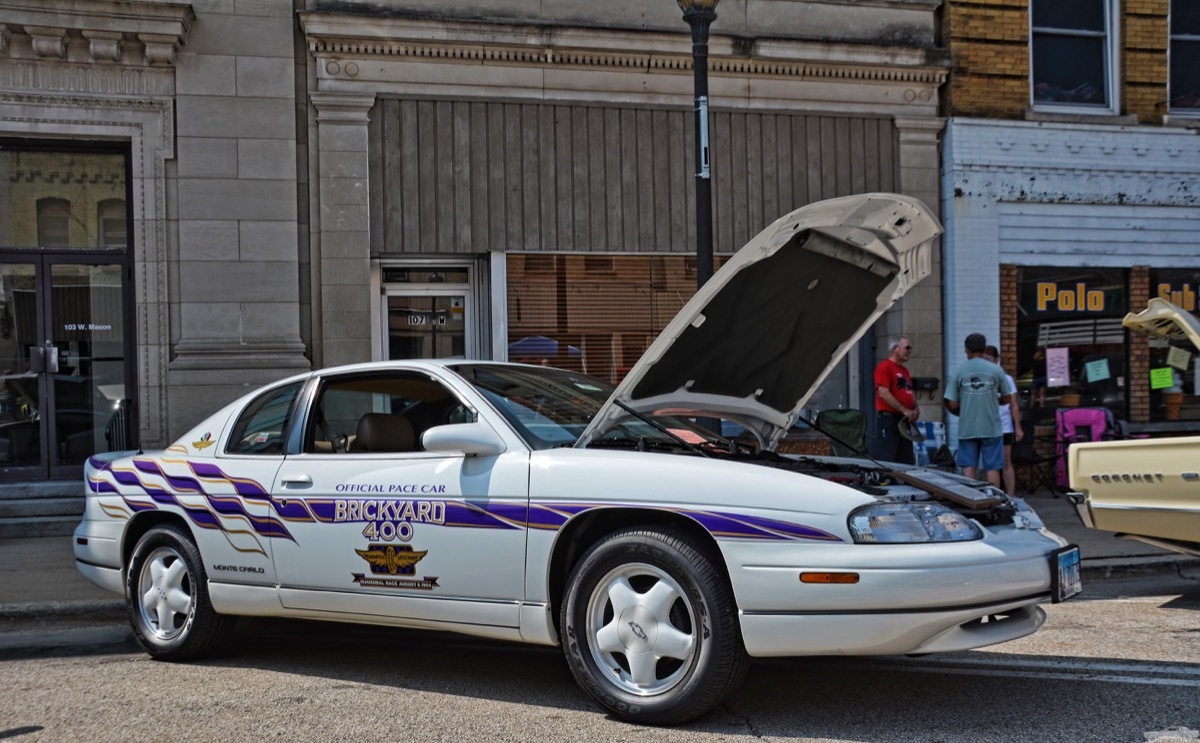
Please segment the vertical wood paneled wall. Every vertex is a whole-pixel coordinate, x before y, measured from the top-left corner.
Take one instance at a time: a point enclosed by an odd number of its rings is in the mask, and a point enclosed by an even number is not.
[[[695,244],[693,117],[691,110],[495,102],[379,99],[371,115],[371,247],[376,256],[415,254],[469,254],[492,250],[517,251],[692,252]],[[898,184],[896,131],[888,118],[721,111],[712,114],[714,251],[731,253],[778,216],[812,201],[866,191],[895,190]]]

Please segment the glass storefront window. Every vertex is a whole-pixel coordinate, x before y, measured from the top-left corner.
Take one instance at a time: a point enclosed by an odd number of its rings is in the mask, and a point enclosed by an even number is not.
[[[126,244],[126,163],[123,154],[6,149],[0,144],[0,184],[7,184],[0,194],[0,246],[15,248],[95,249],[100,248],[124,248]]]
[[[1030,411],[1036,423],[1051,419],[1055,408],[1074,406],[1107,407],[1119,418],[1127,418],[1127,362],[1123,318],[1128,309],[1126,271],[1119,269],[1087,269],[1022,267],[1018,270],[1017,383],[1022,409]]]
[[[695,292],[694,260],[689,273],[687,256],[647,256],[605,255],[602,262],[595,256],[576,254],[508,254],[508,358],[512,361],[556,366],[585,373],[616,383],[620,381],[658,334]],[[718,268],[726,259],[715,258]]]
[[[507,254],[508,356],[510,361],[554,366],[584,373],[618,384],[662,330],[696,291],[695,259],[690,256],[587,255],[577,254],[511,254]],[[810,401],[804,416],[812,420],[821,409],[850,406],[849,362],[844,360],[824,381]],[[717,255],[714,268],[719,269],[727,259]]]
[[[1140,382],[1150,385],[1150,421],[1200,420],[1200,388],[1196,378],[1200,370],[1196,362],[1197,349],[1188,344],[1177,344],[1173,353],[1171,344],[1162,340],[1149,340],[1149,366],[1151,379]],[[1193,269],[1151,269],[1150,274],[1150,296],[1164,299],[1193,314],[1200,312],[1200,271]],[[1135,312],[1145,308],[1130,308]]]

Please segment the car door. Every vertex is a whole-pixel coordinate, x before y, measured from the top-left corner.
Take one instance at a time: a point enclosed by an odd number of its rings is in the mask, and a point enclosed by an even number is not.
[[[284,443],[297,413],[299,394],[305,382],[300,380],[269,388],[249,401],[237,414],[221,447],[213,454],[221,431],[199,428],[181,443],[188,451],[188,459],[180,459],[174,449],[168,450],[157,464],[163,476],[177,488],[180,504],[197,528],[193,530],[205,561],[208,578],[214,582],[275,585],[274,565],[270,553],[279,536],[269,515],[269,490],[284,460]]]
[[[312,395],[300,451],[286,458],[272,488],[272,510],[286,538],[276,540],[275,561],[283,605],[289,608],[380,615],[417,620],[515,626],[523,590],[528,454],[521,450],[490,456],[470,456],[422,451],[419,436],[433,425],[476,420],[476,410],[427,372],[391,367],[323,378]]]

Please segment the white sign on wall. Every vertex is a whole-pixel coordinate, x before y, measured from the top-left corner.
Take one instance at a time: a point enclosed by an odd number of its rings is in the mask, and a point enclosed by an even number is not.
[[[1046,366],[1047,388],[1064,387],[1070,384],[1069,359],[1069,349],[1065,347],[1046,349]]]

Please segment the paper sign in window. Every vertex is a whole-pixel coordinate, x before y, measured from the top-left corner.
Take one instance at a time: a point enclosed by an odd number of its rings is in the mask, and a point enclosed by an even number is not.
[[[1109,365],[1107,358],[1102,358],[1085,363],[1085,378],[1088,383],[1099,382],[1107,380],[1111,377]]]
[[[1150,388],[1154,390],[1169,388],[1173,385],[1173,373],[1171,367],[1158,367],[1150,370]]]
[[[1182,371],[1186,371],[1189,366],[1192,354],[1185,349],[1172,346],[1169,350],[1166,362],[1169,366],[1173,367]]]
[[[1047,387],[1063,387],[1070,384],[1069,363],[1069,349],[1065,347],[1059,348],[1046,348]]]

